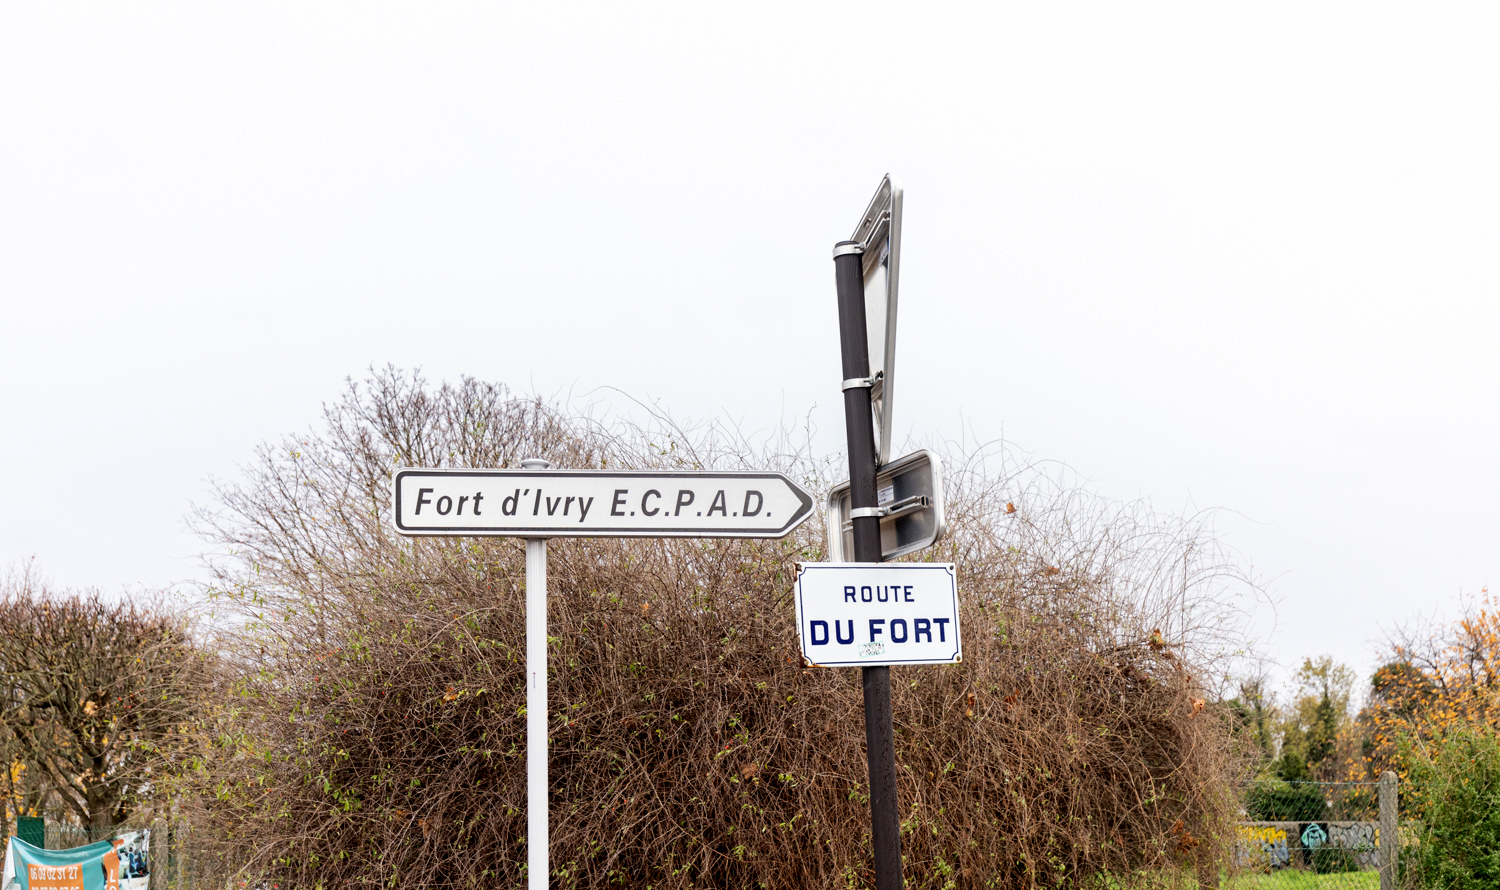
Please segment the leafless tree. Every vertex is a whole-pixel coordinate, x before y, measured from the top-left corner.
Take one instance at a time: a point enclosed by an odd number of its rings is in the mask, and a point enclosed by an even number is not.
[[[0,589],[0,662],[6,681],[0,692],[0,719],[9,756],[22,765],[33,795],[41,794],[70,820],[97,830],[120,824],[154,796],[200,684],[203,668],[181,619],[156,603],[105,600],[96,590],[80,593],[51,591],[29,568],[8,578]]]

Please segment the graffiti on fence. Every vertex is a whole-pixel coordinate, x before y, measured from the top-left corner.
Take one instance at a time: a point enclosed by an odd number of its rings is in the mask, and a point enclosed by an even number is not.
[[[1240,867],[1247,867],[1259,870],[1281,869],[1290,863],[1290,850],[1286,828],[1274,825],[1239,824],[1237,828],[1235,851],[1236,864]]]
[[[1328,841],[1328,833],[1317,823],[1309,823],[1301,835],[1301,842],[1303,847],[1310,850],[1321,846]]]
[[[1342,823],[1329,823],[1329,843],[1335,846],[1350,850],[1375,848],[1378,840],[1378,825],[1373,822]]]
[[[1264,872],[1288,867],[1307,868],[1312,866],[1312,851],[1319,849],[1336,849],[1350,851],[1359,870],[1378,869],[1379,826],[1374,822],[1258,822],[1237,825],[1234,860],[1236,867]]]
[[[1329,845],[1354,852],[1356,862],[1361,869],[1378,868],[1378,861],[1376,852],[1378,845],[1378,824],[1373,822],[1353,822],[1349,823],[1328,823]]]

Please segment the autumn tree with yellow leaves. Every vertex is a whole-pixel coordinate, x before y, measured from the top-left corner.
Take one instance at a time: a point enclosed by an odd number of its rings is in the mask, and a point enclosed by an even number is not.
[[[1367,781],[1389,768],[1400,776],[1402,816],[1419,826],[1421,839],[1409,864],[1409,879],[1420,885],[1466,890],[1495,887],[1500,879],[1500,810],[1493,805],[1500,782],[1500,611],[1485,589],[1453,622],[1425,632],[1404,632],[1392,642],[1389,659],[1373,674],[1368,704],[1361,712],[1356,730],[1347,737],[1343,759],[1349,779]]]
[[[1404,777],[1408,769],[1402,752],[1463,729],[1500,729],[1500,611],[1486,589],[1477,600],[1469,603],[1456,621],[1423,631],[1405,631],[1392,640],[1389,658],[1372,676],[1367,705],[1360,714],[1343,757],[1346,775],[1354,780],[1372,780],[1389,768]]]

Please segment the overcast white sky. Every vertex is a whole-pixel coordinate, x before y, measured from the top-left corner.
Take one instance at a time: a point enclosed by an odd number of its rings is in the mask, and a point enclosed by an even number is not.
[[[0,569],[28,559],[58,584],[136,590],[198,577],[198,542],[182,521],[210,474],[232,478],[257,443],[309,426],[346,377],[389,361],[441,381],[467,373],[550,395],[613,386],[687,416],[726,414],[755,429],[810,412],[828,451],[843,447],[831,246],[848,235],[882,174],[894,172],[907,187],[896,426],[915,442],[972,432],[1069,465],[1101,493],[1178,512],[1220,507],[1219,529],[1280,599],[1268,651],[1285,663],[1326,652],[1368,672],[1384,629],[1477,592],[1500,572],[1500,351],[1500,113],[1500,11],[1488,4],[1034,4],[1003,6],[744,4],[7,4],[0,8],[0,351]]]

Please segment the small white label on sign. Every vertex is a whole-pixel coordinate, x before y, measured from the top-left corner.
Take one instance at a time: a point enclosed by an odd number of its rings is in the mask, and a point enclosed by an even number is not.
[[[894,501],[894,486],[886,486],[878,489],[877,494],[877,505],[883,505]]]
[[[801,565],[796,585],[796,614],[802,654],[809,663],[824,666],[864,666],[958,662],[962,659],[955,566],[951,564],[856,564],[819,563]]]

